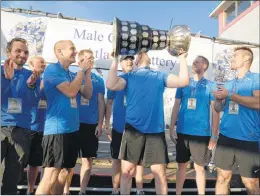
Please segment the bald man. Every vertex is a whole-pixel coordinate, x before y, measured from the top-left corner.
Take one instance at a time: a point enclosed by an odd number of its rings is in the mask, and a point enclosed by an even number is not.
[[[88,59],[83,59],[78,63],[79,67],[77,74],[74,74],[68,69],[71,64],[76,62],[77,51],[73,43],[68,40],[63,40],[56,43],[54,47],[54,51],[58,61],[57,63],[51,64],[47,67],[44,73],[44,90],[47,101],[46,119],[45,123],[43,141],[43,160],[44,174],[36,192],[36,194],[42,194],[46,195],[48,194],[59,195],[63,193],[63,190],[67,176],[70,171],[75,165],[78,153],[78,141],[79,119],[78,102],[77,104],[76,95],[80,92],[83,97],[87,99],[90,99],[92,95],[92,84],[90,74],[91,63]],[[82,86],[83,78],[87,82]]]

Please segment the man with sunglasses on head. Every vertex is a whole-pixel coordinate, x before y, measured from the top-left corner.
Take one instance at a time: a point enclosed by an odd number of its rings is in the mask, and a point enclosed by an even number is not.
[[[119,195],[118,189],[120,184],[121,168],[121,161],[119,158],[119,154],[123,133],[125,126],[125,114],[127,105],[125,92],[124,90],[120,91],[114,91],[108,90],[107,94],[106,113],[105,130],[108,131],[112,108],[113,104],[113,117],[112,140],[110,145],[111,155],[113,159],[112,164],[112,168],[113,172],[112,177],[113,190],[112,195]],[[123,73],[124,74],[132,71],[133,65],[134,56],[128,55],[122,55],[120,58],[120,63]],[[138,165],[136,169],[136,173],[135,178],[137,190],[136,194],[140,195],[144,195],[143,188],[143,171],[144,169],[142,165]]]

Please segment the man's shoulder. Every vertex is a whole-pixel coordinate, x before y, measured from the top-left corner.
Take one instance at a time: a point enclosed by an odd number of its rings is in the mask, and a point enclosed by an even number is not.
[[[60,71],[59,66],[57,66],[57,63],[52,63],[50,64],[46,67],[46,68],[44,72],[45,74],[43,75],[47,76],[45,75],[51,73],[57,73],[57,75]]]
[[[249,76],[248,77],[253,79],[254,80],[260,80],[260,73],[250,72]]]

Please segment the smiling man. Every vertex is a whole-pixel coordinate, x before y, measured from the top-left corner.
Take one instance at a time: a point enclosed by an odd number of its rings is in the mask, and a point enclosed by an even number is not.
[[[79,115],[78,104],[76,100],[76,97],[79,91],[86,99],[92,96],[92,85],[90,77],[87,72],[91,67],[91,62],[86,59],[79,62],[79,70],[75,77],[68,69],[71,64],[75,62],[77,52],[73,43],[68,40],[63,40],[56,43],[54,47],[54,52],[59,62],[48,65],[44,73],[44,90],[47,100],[46,122],[45,123],[43,141],[43,160],[44,174],[35,194],[62,194],[66,179],[70,171],[75,165],[78,154],[78,145]],[[82,86],[83,79],[87,82]]]
[[[220,126],[220,134],[216,151],[215,158],[216,165],[218,168],[218,173],[216,187],[216,194],[229,194],[229,186],[232,175],[232,167],[236,161],[239,166],[239,171],[243,182],[247,190],[248,194],[255,195],[260,195],[259,182],[260,156],[258,145],[260,134],[260,74],[250,72],[250,68],[253,61],[253,53],[251,49],[247,47],[239,47],[234,50],[235,51],[231,61],[231,69],[236,70],[238,74],[236,78],[226,83],[224,87],[219,87],[218,91],[213,91],[214,95],[216,98],[215,107],[218,112],[224,110],[224,112]]]

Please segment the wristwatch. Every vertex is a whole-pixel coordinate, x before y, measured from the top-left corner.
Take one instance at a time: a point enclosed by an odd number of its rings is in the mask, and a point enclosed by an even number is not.
[[[218,140],[219,136],[212,135],[211,138],[214,139]]]
[[[228,95],[228,99],[232,100],[231,99],[231,97],[232,93],[229,91]]]
[[[86,68],[79,68],[79,70],[83,72],[85,74],[87,70]]]

